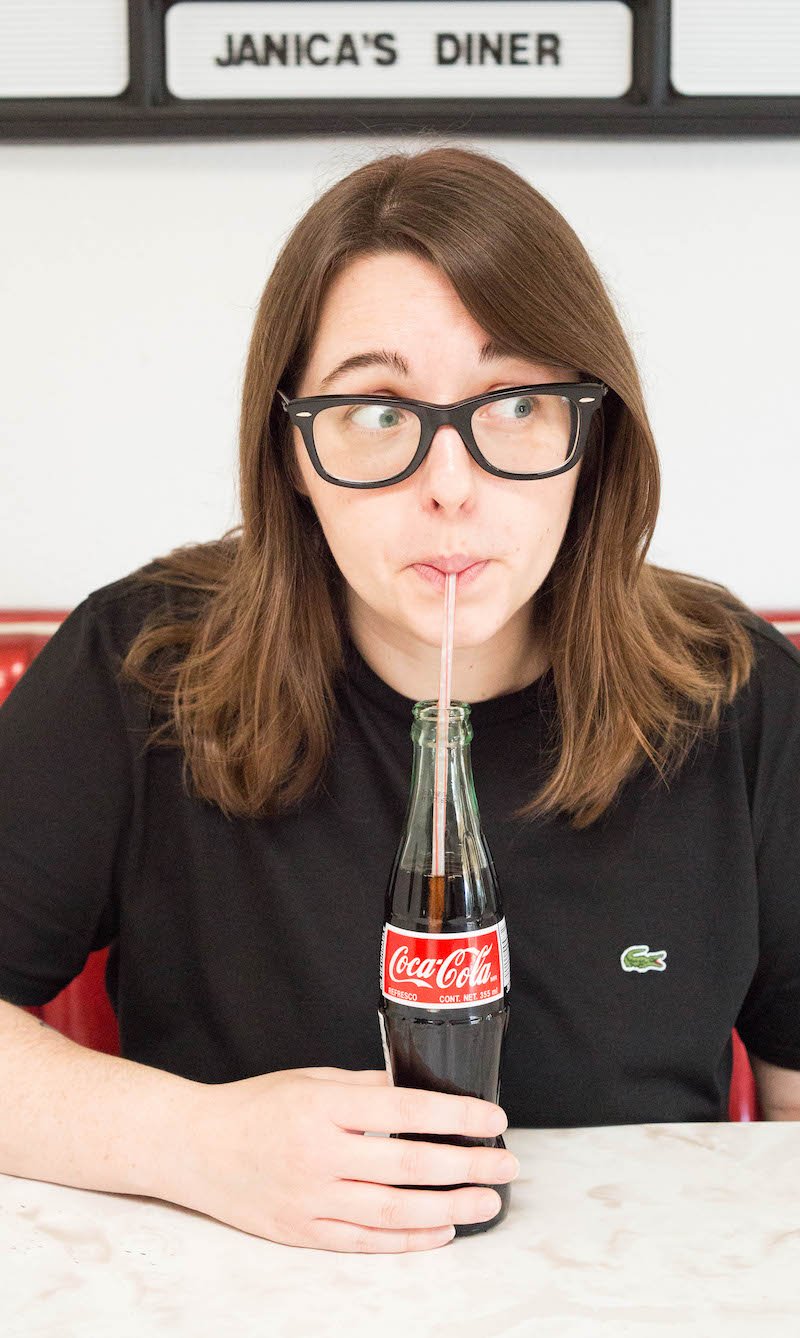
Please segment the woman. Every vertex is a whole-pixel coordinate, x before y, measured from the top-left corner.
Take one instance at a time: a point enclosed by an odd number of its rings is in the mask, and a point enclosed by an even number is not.
[[[2,711],[2,1022],[10,1079],[28,1095],[24,1125],[3,1170],[167,1197],[274,1240],[338,1249],[413,1250],[449,1240],[448,1224],[496,1214],[494,1185],[513,1176],[500,1151],[361,1138],[363,1130],[496,1133],[505,1118],[491,1103],[386,1087],[376,1015],[376,974],[385,885],[408,796],[412,702],[436,696],[444,569],[460,567],[452,695],[472,703],[473,763],[483,823],[502,886],[511,940],[513,993],[501,1095],[510,1124],[538,1126],[725,1119],[734,1025],[751,1051],[768,1116],[800,1112],[800,967],[794,824],[800,771],[800,654],[723,587],[645,562],[658,511],[659,467],[632,355],[597,272],[563,217],[529,185],[493,158],[451,147],[372,161],[331,188],[296,225],[264,289],[247,361],[241,424],[241,525],[217,542],[179,550],[88,596],[39,656]],[[40,1031],[17,1007],[49,1000],[105,943],[124,1059],[96,1056]],[[55,1154],[48,1120],[58,1071],[70,1093]],[[91,1090],[102,1111],[99,1154],[78,1136]],[[473,1183],[444,1193],[401,1186]]]

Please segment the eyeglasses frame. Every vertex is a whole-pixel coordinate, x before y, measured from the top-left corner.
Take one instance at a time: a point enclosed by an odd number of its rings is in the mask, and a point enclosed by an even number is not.
[[[319,476],[334,485],[362,489],[384,487],[403,481],[417,470],[427,455],[436,432],[440,426],[455,426],[470,455],[480,467],[494,476],[516,480],[533,480],[553,477],[574,467],[583,454],[593,413],[600,407],[609,387],[600,380],[508,387],[444,405],[409,398],[378,395],[322,395],[290,399],[281,389],[277,390],[282,406],[293,425],[299,428],[312,465]],[[421,423],[420,441],[413,459],[404,471],[385,480],[365,482],[343,480],[328,474],[318,456],[313,437],[313,423],[316,415],[324,409],[346,404],[363,404],[396,405],[416,413]],[[477,407],[512,396],[533,393],[557,394],[571,402],[578,417],[572,452],[565,463],[554,470],[522,474],[502,470],[490,464],[481,453],[472,432],[471,419]]]

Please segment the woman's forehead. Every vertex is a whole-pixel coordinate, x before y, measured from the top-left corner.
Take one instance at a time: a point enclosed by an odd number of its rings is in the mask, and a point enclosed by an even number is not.
[[[432,356],[440,360],[450,356],[487,366],[503,363],[518,365],[523,376],[532,376],[538,370],[545,379],[553,379],[554,373],[572,374],[573,369],[525,348],[488,334],[467,311],[446,276],[431,265],[410,256],[391,254],[356,258],[334,279],[322,305],[308,361],[320,393],[333,388],[332,382],[350,371],[381,365],[396,376],[407,377],[423,370]]]
[[[393,254],[365,257],[351,263],[332,281],[321,306],[317,326],[318,336],[335,335],[344,320],[350,328],[359,327],[389,332],[399,324],[417,326],[427,321],[444,320],[481,331],[467,311],[449,280],[441,272],[410,257]]]

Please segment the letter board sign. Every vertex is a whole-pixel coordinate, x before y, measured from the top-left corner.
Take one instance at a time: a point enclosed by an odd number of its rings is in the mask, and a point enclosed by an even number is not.
[[[0,140],[172,138],[401,133],[550,136],[793,135],[800,133],[800,0],[340,0],[0,0]]]

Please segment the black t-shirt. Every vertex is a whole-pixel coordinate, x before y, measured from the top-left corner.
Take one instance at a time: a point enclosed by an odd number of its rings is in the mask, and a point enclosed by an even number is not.
[[[65,620],[0,709],[0,996],[19,1005],[45,1003],[79,973],[90,951],[110,944],[107,981],[125,1057],[211,1084],[297,1066],[381,1067],[378,970],[385,888],[405,815],[412,757],[411,702],[387,685],[348,642],[348,673],[340,682],[335,747],[324,785],[289,816],[229,821],[214,804],[187,797],[178,747],[142,750],[150,718],[146,694],[117,680],[118,662],[149,611],[167,600],[178,613],[181,596],[158,587],[136,591],[125,578],[90,594]],[[510,817],[541,782],[546,722],[556,703],[551,671],[523,690],[472,705],[472,762],[482,821],[503,893],[511,956],[510,1014],[500,1099],[513,1126],[545,1127],[726,1119],[734,1025],[753,1054],[782,1066],[800,1069],[800,655],[783,636],[753,613],[757,666],[712,739],[700,745],[668,788],[644,766],[600,820],[578,832],[563,818],[532,821]]]

